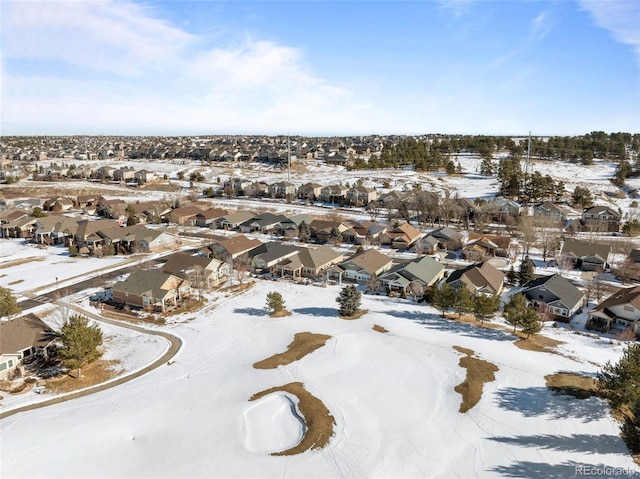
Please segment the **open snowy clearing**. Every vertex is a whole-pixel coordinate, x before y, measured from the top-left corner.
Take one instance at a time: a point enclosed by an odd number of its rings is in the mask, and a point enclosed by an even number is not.
[[[337,317],[338,286],[325,288],[262,281],[242,295],[221,301],[218,306],[187,322],[179,316],[167,328],[185,341],[174,362],[119,387],[68,402],[2,419],[2,454],[0,462],[3,477],[156,477],[567,477],[575,475],[575,466],[621,467],[638,470],[618,434],[620,429],[601,399],[579,399],[555,395],[546,388],[544,376],[561,370],[593,375],[606,360],[618,360],[623,349],[617,342],[578,336],[565,329],[546,328],[545,332],[568,344],[560,346],[576,358],[522,350],[513,345],[514,337],[506,332],[443,320],[432,307],[378,296],[364,296],[362,306],[370,312],[358,320],[346,321]],[[304,426],[293,395],[279,391],[250,402],[252,395],[293,382],[301,382],[309,393],[321,401],[335,419],[334,435],[325,447],[290,456],[270,455],[294,445],[303,436]],[[458,413],[462,397],[453,390],[467,375],[453,346],[473,350],[474,356],[498,366],[494,381],[486,383],[479,403],[466,413]],[[286,350],[296,333],[305,331],[332,336],[325,345],[297,361],[277,369],[257,370],[252,364]],[[274,289],[282,293],[291,316],[271,319],[263,308],[266,294]],[[382,333],[372,329],[374,323],[390,332]]]

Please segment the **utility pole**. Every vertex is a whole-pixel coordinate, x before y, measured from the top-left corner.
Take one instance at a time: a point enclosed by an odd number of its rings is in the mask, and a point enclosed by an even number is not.
[[[288,164],[288,182],[290,182],[291,168],[291,159],[290,144],[289,133],[287,136],[287,144]]]

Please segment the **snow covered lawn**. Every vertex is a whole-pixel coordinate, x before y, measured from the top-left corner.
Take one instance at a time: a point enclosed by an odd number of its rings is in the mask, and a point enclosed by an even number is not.
[[[363,296],[363,307],[370,312],[354,322],[337,318],[338,287],[318,288],[263,280],[244,294],[227,300],[191,321],[177,321],[165,327],[183,339],[183,347],[171,365],[163,366],[122,386],[76,400],[2,419],[0,471],[4,477],[86,478],[91,477],[173,478],[178,477],[319,477],[361,478],[366,477],[574,477],[576,466],[619,467],[637,470],[618,434],[618,426],[604,402],[596,398],[580,399],[555,395],[546,388],[544,376],[561,370],[593,375],[605,360],[620,358],[621,345],[555,330],[553,336],[568,343],[563,350],[575,357],[520,350],[507,332],[444,320],[430,307],[378,296]],[[322,401],[336,421],[335,432],[326,447],[291,456],[270,455],[296,444],[304,432],[295,396],[280,391],[250,402],[253,394],[299,381],[310,394]],[[494,381],[486,383],[479,403],[466,413],[460,413],[461,396],[453,390],[466,378],[455,346],[472,350],[476,357],[498,366]],[[325,345],[299,360],[276,369],[255,369],[252,364],[286,350],[297,332],[309,332],[331,336]],[[280,291],[292,316],[271,319],[263,308],[267,292]],[[140,343],[140,352],[150,346]]]

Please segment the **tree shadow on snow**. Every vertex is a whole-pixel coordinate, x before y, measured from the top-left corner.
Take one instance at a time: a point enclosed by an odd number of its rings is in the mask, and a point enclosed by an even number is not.
[[[526,461],[515,462],[508,466],[497,466],[490,469],[492,471],[506,477],[519,478],[534,478],[557,479],[564,479],[584,475],[590,477],[610,477],[611,467],[600,464],[596,464],[578,463],[573,461],[569,461],[555,465],[543,463],[538,463]]]
[[[574,434],[569,436],[551,435],[521,436],[513,437],[494,437],[489,439],[503,443],[512,444],[539,449],[548,449],[566,452],[589,453],[597,452],[601,454],[614,454],[629,455],[628,450],[619,436],[608,435],[604,434],[597,435],[581,434]]]
[[[574,397],[562,394],[555,394],[546,387],[531,387],[527,388],[502,388],[495,393],[498,406],[506,410],[519,412],[526,417],[547,416],[553,419],[580,418],[585,422],[600,420],[607,412],[607,406],[604,401],[596,397],[578,400]]]
[[[437,316],[433,314],[407,311],[387,311],[386,313],[392,316],[413,321],[423,325],[428,328],[443,331],[454,332],[458,334],[475,338],[479,338],[500,341],[514,341],[515,337],[507,332],[498,329],[484,328],[477,325],[462,323]]]
[[[310,307],[305,308],[300,308],[292,310],[297,314],[301,314],[313,316],[337,316],[338,312],[338,308],[332,308]]]
[[[266,316],[270,313],[267,310],[263,309],[256,308],[250,307],[247,307],[243,308],[237,308],[233,309],[234,313],[243,314],[253,316]]]

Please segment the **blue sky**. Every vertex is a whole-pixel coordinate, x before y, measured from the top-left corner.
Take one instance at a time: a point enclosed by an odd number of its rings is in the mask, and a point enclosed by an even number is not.
[[[422,133],[576,135],[596,130],[640,132],[640,1],[598,1],[370,1],[149,2],[108,1],[4,1],[0,3],[1,77],[0,104],[1,134],[117,134],[140,135],[255,134],[330,135]]]

